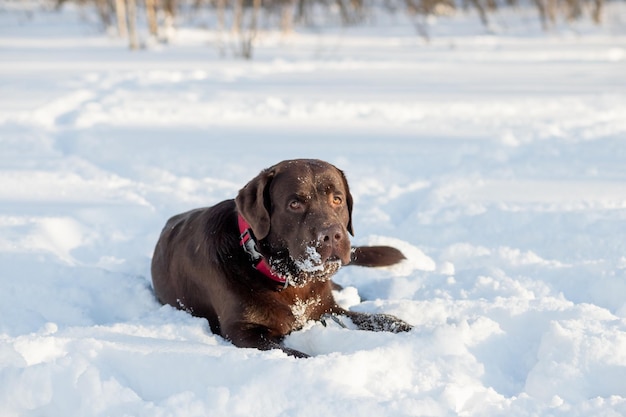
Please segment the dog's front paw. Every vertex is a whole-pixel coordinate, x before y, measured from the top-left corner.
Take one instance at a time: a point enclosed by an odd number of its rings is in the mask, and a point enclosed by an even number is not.
[[[389,323],[389,329],[388,331],[395,333],[403,332],[407,332],[413,329],[413,326],[406,322],[402,320],[392,316],[391,317],[395,320]]]
[[[398,318],[392,315],[386,314],[368,314],[351,312],[349,316],[354,324],[361,330],[374,331],[381,331],[397,333],[410,331],[413,327],[413,326]]]

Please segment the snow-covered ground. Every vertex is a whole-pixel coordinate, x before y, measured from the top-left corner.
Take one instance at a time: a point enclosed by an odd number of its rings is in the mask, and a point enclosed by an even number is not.
[[[130,53],[121,41],[105,37],[66,7],[62,13],[0,13],[0,416],[212,416],[625,416],[626,410],[626,37],[623,2],[610,5],[603,28],[582,24],[541,34],[533,10],[497,16],[498,30],[488,35],[474,17],[459,16],[433,25],[430,44],[418,38],[411,27],[399,25],[302,32],[285,37],[265,35],[251,62],[221,57],[202,31],[182,30],[170,45]],[[314,357],[296,360],[278,351],[239,349],[211,333],[206,322],[157,303],[151,291],[149,267],[153,247],[166,218],[176,213],[230,198],[260,170],[285,158],[321,157],[346,171],[355,200],[355,244],[390,244],[403,249],[409,260],[389,269],[342,268],[335,280],[346,287],[338,296],[343,304],[357,311],[393,313],[416,326],[407,334],[370,333],[311,323],[285,341]]]

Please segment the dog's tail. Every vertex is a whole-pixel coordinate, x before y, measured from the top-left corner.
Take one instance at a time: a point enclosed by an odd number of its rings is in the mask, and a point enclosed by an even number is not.
[[[400,262],[406,258],[400,250],[389,246],[361,246],[357,247],[353,247],[351,255],[351,265],[355,265],[369,267],[380,267],[393,265]]]

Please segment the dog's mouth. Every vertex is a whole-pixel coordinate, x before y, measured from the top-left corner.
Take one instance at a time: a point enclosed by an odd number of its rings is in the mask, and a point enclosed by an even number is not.
[[[307,246],[305,250],[305,255],[298,259],[292,259],[294,263],[299,270],[303,272],[311,273],[319,271],[324,269],[324,263],[322,259],[322,256],[315,247],[311,246]]]
[[[287,280],[288,284],[292,286],[301,287],[312,281],[327,281],[340,269],[343,263],[338,256],[332,255],[324,258],[314,246],[306,246],[304,256],[295,258],[284,252],[275,256],[269,257],[269,263],[273,271]]]

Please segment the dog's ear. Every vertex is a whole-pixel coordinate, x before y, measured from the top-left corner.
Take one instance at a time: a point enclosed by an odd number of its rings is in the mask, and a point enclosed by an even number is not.
[[[350,192],[348,184],[347,179],[343,171],[337,169],[341,176],[345,190],[346,196],[346,203],[348,208],[349,214],[349,221],[347,227],[348,232],[353,236],[354,236],[352,221],[353,198]]]
[[[259,240],[263,239],[269,234],[270,228],[270,213],[269,186],[274,176],[274,170],[264,170],[258,176],[254,178],[240,190],[235,200],[236,206],[238,211],[246,220],[250,225],[255,236]]]

